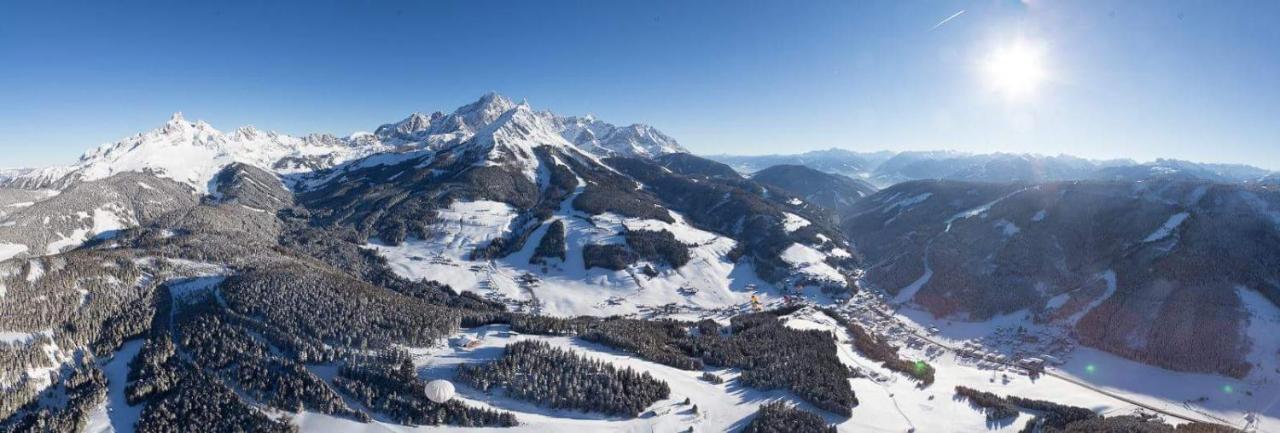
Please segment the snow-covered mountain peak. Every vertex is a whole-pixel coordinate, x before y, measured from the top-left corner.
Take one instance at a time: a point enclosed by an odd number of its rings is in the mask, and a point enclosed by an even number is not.
[[[543,136],[541,144],[558,145],[564,142],[577,146],[580,150],[600,156],[635,156],[650,157],[671,153],[688,152],[677,141],[648,125],[638,124],[621,127],[598,120],[594,115],[561,117],[549,111],[536,111],[525,99],[518,103],[500,94],[491,92],[484,95],[476,101],[462,106],[447,115],[437,113],[427,116],[420,113],[414,113],[397,123],[383,125],[376,130],[375,135],[388,144],[400,146],[418,146],[433,150],[442,150],[466,142],[483,131],[500,130],[503,126],[491,128],[494,124],[515,121],[516,125],[530,129],[511,135],[529,137],[540,136],[533,129],[543,132],[550,131],[561,138],[555,141]],[[512,111],[519,111],[519,115],[505,116]]]
[[[269,131],[265,132],[258,129],[253,126],[249,125],[247,126],[243,126],[236,129],[232,132],[232,138],[238,140],[255,140],[275,135],[275,133]]]
[[[676,141],[650,126],[639,124],[621,127],[598,120],[594,116],[560,117],[548,111],[535,111],[527,101],[516,103],[501,94],[490,92],[448,114],[415,112],[398,122],[382,125],[372,133],[358,133],[342,139],[325,133],[297,137],[246,126],[223,133],[205,121],[190,121],[177,111],[160,127],[87,151],[75,165],[40,172],[40,179],[26,178],[34,175],[7,175],[4,184],[40,187],[60,187],[75,181],[101,179],[122,172],[149,171],[190,185],[204,192],[211,177],[228,164],[238,162],[281,173],[290,173],[327,168],[348,160],[394,149],[441,151],[464,145],[485,147],[481,150],[493,163],[499,155],[514,155],[527,172],[533,157],[532,149],[542,145],[575,147],[574,151],[599,156],[633,156],[650,157],[671,153],[686,152]],[[50,178],[66,172],[66,178]]]
[[[376,141],[353,145],[348,141],[329,135],[311,135],[301,138],[260,130],[251,126],[241,127],[225,134],[204,121],[190,122],[179,112],[174,114],[159,128],[132,136],[115,143],[106,144],[84,154],[78,163],[69,168],[70,175],[76,180],[98,180],[123,172],[148,171],[189,185],[199,192],[207,192],[208,183],[219,170],[235,161],[265,169],[286,172],[330,166],[339,162],[385,150],[385,146]]]
[[[187,124],[182,112],[178,111],[171,114],[170,118],[166,122],[166,127],[179,128],[183,125]]]
[[[476,132],[475,142],[517,146],[530,149],[540,145],[569,146],[571,144],[561,136],[551,118],[545,114],[535,112],[526,104],[519,104],[508,110]]]
[[[689,152],[674,139],[648,125],[637,124],[621,127],[598,120],[593,115],[579,117],[566,117],[558,119],[561,135],[567,140],[585,150],[598,155],[607,156],[611,155],[650,157],[673,153],[685,153]]]

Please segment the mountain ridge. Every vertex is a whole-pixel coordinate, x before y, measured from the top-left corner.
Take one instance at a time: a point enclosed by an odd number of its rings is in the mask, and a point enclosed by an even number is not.
[[[651,127],[640,124],[620,127],[589,117],[560,117],[548,111],[536,112],[525,102],[517,103],[492,91],[448,114],[438,112],[428,115],[416,111],[401,121],[381,125],[372,133],[354,133],[346,137],[323,134],[292,136],[245,126],[224,133],[203,121],[189,121],[178,111],[160,127],[88,150],[72,165],[30,169],[10,169],[0,172],[0,185],[30,189],[60,189],[76,181],[103,179],[117,173],[148,170],[192,186],[200,193],[212,192],[207,183],[222,168],[232,163],[245,163],[283,175],[314,171],[375,154],[416,150],[434,151],[461,144],[479,134],[497,135],[498,151],[523,134],[537,133],[537,140],[580,147],[600,157],[620,155],[649,157],[667,153],[686,152],[675,140]]]
[[[924,179],[942,179],[995,182],[1035,182],[1102,179],[1125,180],[1140,180],[1171,176],[1192,177],[1215,181],[1236,183],[1260,181],[1276,172],[1243,164],[1204,163],[1164,158],[1143,162],[1126,159],[1099,160],[1082,158],[1066,154],[1046,155],[1027,153],[972,153],[944,150],[935,151],[863,152],[837,148],[788,155],[784,154],[749,156],[718,154],[704,157],[728,164],[741,173],[748,174],[776,165],[803,165],[825,172],[844,175],[869,182],[881,189],[900,182]]]

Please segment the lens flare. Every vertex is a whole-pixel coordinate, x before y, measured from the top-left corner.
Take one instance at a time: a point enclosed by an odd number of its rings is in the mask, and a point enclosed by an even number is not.
[[[1003,96],[1008,100],[1023,100],[1034,95],[1048,75],[1045,66],[1045,50],[1042,44],[1019,38],[994,48],[982,61],[983,72],[991,89]]]

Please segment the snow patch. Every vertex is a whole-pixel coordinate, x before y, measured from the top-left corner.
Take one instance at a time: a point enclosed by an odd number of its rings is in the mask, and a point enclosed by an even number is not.
[[[1154,242],[1165,238],[1171,235],[1175,229],[1179,226],[1189,217],[1189,213],[1185,212],[1180,212],[1169,217],[1167,221],[1144,239],[1143,242]]]
[[[783,261],[788,263],[798,272],[814,278],[835,282],[840,282],[844,280],[843,274],[825,262],[827,256],[813,247],[793,242],[780,256]]]
[[[900,208],[905,209],[923,202],[930,198],[932,195],[931,191],[911,197],[902,199],[890,204],[883,209],[881,213],[887,213],[892,210]]]
[[[920,289],[924,287],[931,279],[933,272],[928,262],[927,253],[924,259],[924,265],[925,269],[923,274],[909,285],[899,290],[898,294],[894,297],[893,302],[900,304],[910,301]]]
[[[995,222],[995,226],[1000,230],[1004,237],[1010,237],[1020,232],[1020,228],[1015,224],[1005,219],[1001,219]]]
[[[0,261],[4,261],[26,252],[28,251],[28,247],[25,245],[4,243],[0,243]]]
[[[807,226],[811,224],[809,220],[789,212],[784,212],[784,228],[788,233],[793,232],[799,229]]]
[[[1059,308],[1064,305],[1070,299],[1071,295],[1069,292],[1064,292],[1053,297],[1049,299],[1046,303],[1045,308],[1049,310],[1055,310]]]
[[[1100,305],[1116,293],[1117,285],[1116,273],[1112,270],[1108,270],[1099,275],[1106,283],[1105,292],[1100,296],[1089,303],[1085,308],[1068,318],[1068,323],[1075,324],[1090,311]]]

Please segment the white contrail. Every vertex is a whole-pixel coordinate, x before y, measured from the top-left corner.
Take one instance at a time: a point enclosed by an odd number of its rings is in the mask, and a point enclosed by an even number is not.
[[[960,11],[942,20],[933,26],[930,30],[934,30],[965,13],[965,10],[960,10]]]

